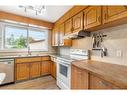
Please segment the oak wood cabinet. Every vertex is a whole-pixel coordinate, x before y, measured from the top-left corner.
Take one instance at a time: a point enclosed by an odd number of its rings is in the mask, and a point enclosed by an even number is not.
[[[127,17],[127,6],[103,6],[103,22],[104,24],[110,22],[117,20],[122,18]]]
[[[84,10],[84,29],[87,29],[92,28],[96,26],[101,25],[102,19],[102,14],[101,10],[102,12],[101,8],[102,10],[101,6],[90,6],[92,7],[88,7],[88,8]]]
[[[72,69],[71,73],[72,71],[71,76],[71,89],[88,89],[88,81],[89,83],[88,78],[88,72],[80,69],[74,66],[73,65],[71,71]]]
[[[120,89],[118,87],[100,78],[91,74],[90,75],[90,83],[89,81],[90,85],[90,89]]]
[[[64,38],[63,40],[64,34],[64,23],[60,25],[59,28],[59,45],[62,46],[64,45]]]
[[[29,63],[20,63],[16,64],[16,78],[15,76],[16,80],[24,80],[29,79],[29,74],[30,68],[29,67]]]
[[[41,57],[23,57],[25,58],[20,57],[22,58],[17,58],[15,59],[15,63],[25,63],[34,62],[41,61]]]
[[[41,75],[46,75],[50,74],[51,70],[51,61],[42,61],[41,66]]]
[[[51,42],[52,46],[55,46],[55,30],[53,28],[51,35],[52,39],[51,37]]]
[[[65,30],[64,23],[60,25],[59,28],[59,46],[71,46],[72,44],[72,40],[70,39],[64,39],[64,34]]]
[[[47,61],[51,60],[50,56],[43,56],[41,59],[41,61]]]
[[[83,12],[80,12],[80,13],[76,15],[72,18],[73,22],[72,26],[73,25],[72,31],[75,32],[80,32],[78,31],[83,30]]]
[[[51,63],[51,74],[55,79],[56,77],[56,63],[52,62]]]
[[[32,78],[39,77],[40,75],[40,62],[33,62],[29,63],[16,63],[16,76],[15,76],[17,81],[24,80]]]
[[[55,27],[52,32],[52,46],[58,46],[59,44],[59,28],[57,27]]]
[[[48,56],[44,56],[42,57],[32,57],[20,58],[16,58],[15,61],[15,80],[18,81],[29,79],[41,76],[42,75],[46,75],[51,73],[51,64],[50,57]]]
[[[72,31],[73,27],[72,29],[72,18],[71,18],[66,21],[65,22],[65,35],[67,35],[71,33],[72,33],[73,29]]]
[[[30,78],[33,78],[41,76],[40,75],[40,62],[32,62],[34,63],[30,63]]]

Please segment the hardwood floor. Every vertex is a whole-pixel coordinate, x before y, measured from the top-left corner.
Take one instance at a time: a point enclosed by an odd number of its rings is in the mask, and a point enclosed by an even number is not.
[[[55,89],[53,90],[59,90],[59,89],[56,84],[56,80],[51,76],[47,76],[43,77],[31,80],[21,82],[13,84],[2,86],[1,85],[0,89],[13,89],[11,90],[20,89],[42,89],[43,90],[44,89],[51,90]]]

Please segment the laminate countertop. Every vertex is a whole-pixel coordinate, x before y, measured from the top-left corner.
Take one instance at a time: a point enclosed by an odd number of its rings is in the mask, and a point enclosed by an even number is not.
[[[107,63],[103,62],[96,61],[90,60],[84,60],[80,61],[73,61],[72,64],[73,65],[81,69],[86,70],[90,73],[95,75],[115,85],[119,87],[120,88],[127,89],[127,66],[120,65]]]
[[[54,54],[50,54],[51,57],[62,58],[66,59],[67,60],[74,60],[70,57],[72,56],[66,55]]]
[[[18,58],[25,58],[29,57],[27,58],[32,57],[41,57],[50,56],[47,54],[43,54],[39,55],[22,55],[12,56],[14,55],[10,56],[0,56],[0,59],[10,59],[13,58],[11,59]]]

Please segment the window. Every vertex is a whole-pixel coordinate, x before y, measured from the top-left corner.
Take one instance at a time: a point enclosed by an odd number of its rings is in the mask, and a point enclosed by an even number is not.
[[[47,48],[48,45],[46,39],[47,41],[47,36],[45,35],[47,35],[45,31],[35,30],[29,30],[29,39],[28,37],[29,41],[29,45],[30,49],[34,51],[38,50],[42,51],[40,50],[44,50],[47,51],[48,46]]]
[[[0,34],[2,35],[4,35],[0,37],[0,50],[19,50],[17,51],[22,50],[28,50],[29,47],[31,51],[48,51],[48,31],[44,29],[39,28],[35,28],[26,26],[17,25],[3,24],[2,28],[0,30]]]
[[[5,27],[5,47],[4,45],[5,49],[20,49],[27,48],[27,30],[25,29],[13,27]]]

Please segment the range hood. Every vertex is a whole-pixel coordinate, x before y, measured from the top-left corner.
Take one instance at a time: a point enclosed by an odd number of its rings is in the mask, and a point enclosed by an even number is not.
[[[64,39],[78,39],[86,37],[89,37],[90,36],[90,32],[84,30],[80,30],[79,32],[72,33],[64,36]]]

